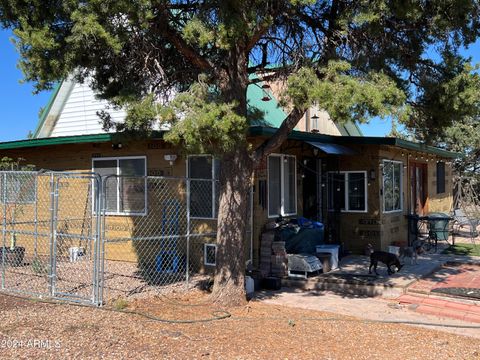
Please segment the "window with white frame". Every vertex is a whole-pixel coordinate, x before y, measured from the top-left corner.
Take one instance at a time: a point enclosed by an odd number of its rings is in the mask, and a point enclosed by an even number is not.
[[[341,172],[330,172],[327,174],[328,204],[329,210],[334,210],[338,209],[347,212],[367,212],[367,190],[366,171],[343,171]]]
[[[105,201],[104,203],[107,213],[113,215],[117,214],[120,215],[145,215],[147,211],[146,170],[146,157],[117,157],[113,158],[95,158],[92,160],[93,166],[93,171],[101,176],[102,182],[105,186],[104,192],[105,196]]]
[[[402,173],[403,163],[398,161],[384,160],[382,174],[383,172],[383,206],[384,212],[393,212],[402,210]]]
[[[190,215],[192,218],[215,219],[217,216],[219,201],[219,187],[217,183],[220,170],[220,163],[218,159],[214,159],[212,155],[193,155],[188,157],[187,173],[190,180]]]
[[[296,207],[297,203],[296,174],[296,159],[294,155],[273,154],[268,157],[268,216],[270,217],[295,215],[297,211]]]
[[[0,203],[6,203],[27,204],[34,203],[36,199],[36,173],[28,172],[6,172],[0,176]]]

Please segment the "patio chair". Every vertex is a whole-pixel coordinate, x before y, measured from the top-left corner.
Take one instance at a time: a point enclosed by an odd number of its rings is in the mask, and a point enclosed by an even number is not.
[[[470,218],[466,215],[462,209],[454,209],[453,215],[454,221],[453,225],[454,227],[454,231],[458,234],[459,230],[465,227],[469,227],[470,231],[470,236],[472,239],[478,236],[477,228],[480,223],[480,219]]]

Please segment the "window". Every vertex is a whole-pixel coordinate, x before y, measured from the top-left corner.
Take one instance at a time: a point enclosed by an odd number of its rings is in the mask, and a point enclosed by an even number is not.
[[[443,162],[438,162],[436,167],[437,181],[437,194],[445,193],[445,163]]]
[[[297,197],[296,180],[296,156],[275,154],[268,157],[268,217],[284,216],[288,216],[296,214]]]
[[[402,211],[402,171],[403,163],[401,162],[384,160],[383,163],[383,206],[384,212]]]
[[[215,266],[216,264],[216,252],[217,248],[216,244],[204,244],[204,265],[211,266]]]
[[[0,180],[0,203],[8,203],[25,204],[34,203],[36,199],[36,173],[28,172],[6,172],[1,175]]]
[[[328,198],[328,204],[329,210],[337,210],[348,212],[367,212],[367,190],[366,171],[348,171],[346,172],[331,172],[327,174]]]
[[[145,215],[147,211],[146,172],[146,157],[120,157],[118,158],[103,158],[93,159],[93,171],[101,176],[103,184],[105,184],[104,195],[105,193],[105,209],[108,214],[112,214]]]
[[[219,187],[216,180],[217,180],[220,172],[220,164],[219,160],[215,159],[210,155],[197,155],[188,157],[188,167],[187,171],[190,182],[190,215],[192,218],[211,219],[215,219],[217,216],[219,201]]]

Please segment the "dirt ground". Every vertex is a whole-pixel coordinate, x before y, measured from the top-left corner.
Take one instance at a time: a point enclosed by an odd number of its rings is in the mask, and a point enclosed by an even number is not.
[[[116,312],[103,309],[62,304],[45,303],[0,294],[0,359],[128,359],[315,359],[480,359],[480,344],[478,339],[404,325],[374,323],[324,312],[267,304],[260,301],[252,301],[245,307],[221,309],[209,304],[205,294],[198,291],[187,296],[172,295],[168,297],[160,296],[147,300],[135,300],[127,304],[117,303],[117,307],[137,314]],[[225,319],[210,321],[204,320],[231,315]],[[196,320],[192,323],[179,323],[174,321],[185,321]],[[159,322],[159,317],[171,322]],[[148,313],[148,317],[137,313]]]

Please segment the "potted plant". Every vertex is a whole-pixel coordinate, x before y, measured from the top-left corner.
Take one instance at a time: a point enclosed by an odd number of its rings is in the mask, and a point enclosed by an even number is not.
[[[25,253],[25,249],[24,247],[16,246],[16,237],[15,233],[12,233],[11,236],[10,243],[10,247],[5,247],[0,249],[4,252],[5,252],[5,262],[7,265],[17,267],[23,265],[23,261]]]

